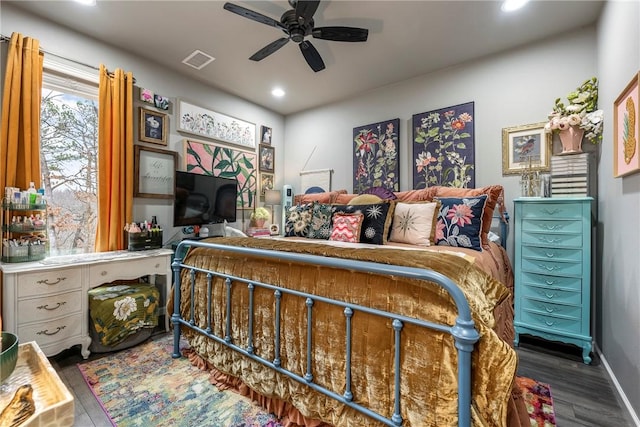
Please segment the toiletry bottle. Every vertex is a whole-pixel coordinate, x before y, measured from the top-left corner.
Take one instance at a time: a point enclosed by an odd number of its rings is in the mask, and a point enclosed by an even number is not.
[[[31,204],[35,204],[36,203],[37,195],[38,194],[34,182],[30,182],[30,185],[28,189],[27,188],[28,198],[27,203]]]

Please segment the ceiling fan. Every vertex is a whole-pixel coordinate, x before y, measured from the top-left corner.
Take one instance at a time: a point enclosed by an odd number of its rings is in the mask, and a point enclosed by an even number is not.
[[[360,28],[337,26],[319,27],[315,29],[313,16],[318,8],[320,0],[287,0],[293,9],[284,12],[279,21],[259,13],[228,2],[224,4],[224,9],[244,17],[282,30],[285,36],[267,45],[252,55],[249,59],[259,61],[274,53],[290,41],[297,43],[308,65],[316,72],[323,70],[325,65],[320,55],[311,42],[304,39],[308,36],[318,39],[348,42],[363,42],[367,40],[369,30]]]

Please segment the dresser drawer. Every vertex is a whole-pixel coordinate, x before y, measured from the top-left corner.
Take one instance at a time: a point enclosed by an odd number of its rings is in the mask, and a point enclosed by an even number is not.
[[[561,303],[579,306],[582,304],[582,296],[580,290],[553,289],[553,288],[537,286],[528,286],[526,285],[521,287],[521,295],[517,296],[526,299],[534,299],[556,303]]]
[[[169,256],[161,256],[163,257],[145,258],[134,258],[129,261],[120,261],[117,263],[112,263],[94,264],[89,267],[89,287],[91,288],[117,280],[128,280],[151,274],[166,274],[169,264]]]
[[[521,275],[521,281],[522,285],[527,286],[533,285],[536,286],[547,287],[551,289],[568,290],[572,290],[581,291],[582,285],[582,279],[578,277],[570,277],[556,276],[545,274],[539,274],[527,272],[523,272]]]
[[[71,291],[73,292],[63,293],[45,297],[29,299],[22,299],[18,301],[19,324],[21,324],[61,317],[76,312],[80,312],[82,305],[81,299],[83,295],[82,291]]]
[[[552,220],[542,219],[523,219],[522,224],[522,229],[525,231],[552,233],[556,233],[560,232],[565,233],[575,233],[577,234],[582,232],[583,223],[579,220],[569,219]]]
[[[81,335],[82,326],[83,322],[89,321],[79,313],[55,320],[19,326],[18,333],[21,342],[35,341],[41,346],[45,346],[65,339],[71,337]]]
[[[569,318],[559,317],[552,315],[542,314],[532,310],[523,309],[521,321],[528,327],[536,327],[544,330],[573,333],[577,334],[581,333],[581,319],[577,318]]]
[[[564,203],[540,203],[530,204],[524,203],[522,213],[523,218],[557,219],[578,219],[582,218],[582,212],[579,205]]]
[[[522,245],[522,257],[533,259],[581,262],[583,253],[581,249],[565,249],[548,247],[530,246]]]
[[[552,315],[559,316],[564,318],[581,319],[581,307],[579,306],[550,302],[538,299],[524,298],[522,302],[522,309],[544,315]]]
[[[535,232],[523,230],[521,236],[522,239],[521,243],[526,244],[560,247],[565,247],[582,248],[583,244],[583,238],[582,234],[573,234],[541,232]]]
[[[38,296],[68,291],[76,289],[80,289],[82,285],[81,280],[82,273],[80,268],[69,268],[65,269],[59,269],[22,274],[18,273],[17,285],[18,297]]]
[[[531,259],[523,257],[521,261],[523,271],[545,274],[556,275],[562,275],[581,276],[583,271],[582,263],[543,260],[537,259]]]

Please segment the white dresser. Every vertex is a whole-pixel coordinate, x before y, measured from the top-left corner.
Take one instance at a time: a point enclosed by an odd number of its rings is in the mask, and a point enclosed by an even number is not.
[[[130,280],[149,275],[153,284],[158,275],[164,276],[160,314],[165,316],[165,327],[168,331],[169,319],[165,312],[166,299],[170,292],[171,276],[171,258],[173,251],[168,249],[160,249],[136,252],[121,251],[54,257],[35,262],[15,263],[0,263],[3,277],[2,320],[3,330],[17,334],[21,342],[36,341],[45,355],[51,356],[76,344],[82,344],[81,353],[85,359],[89,356],[88,348],[91,342],[89,334],[89,309],[87,293],[89,289],[117,280]]]

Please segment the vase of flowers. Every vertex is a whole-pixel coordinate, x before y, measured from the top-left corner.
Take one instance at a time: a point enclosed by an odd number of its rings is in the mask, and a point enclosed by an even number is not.
[[[574,91],[567,95],[568,105],[564,104],[560,98],[556,99],[553,111],[548,115],[549,120],[545,127],[545,132],[558,132],[563,148],[561,154],[574,154],[582,152],[581,144],[584,137],[595,145],[602,140],[603,110],[597,110],[598,90],[597,78],[593,77],[585,82]]]
[[[256,227],[262,228],[267,220],[271,217],[269,212],[266,208],[262,207],[257,207],[252,213],[250,219],[250,225]]]

